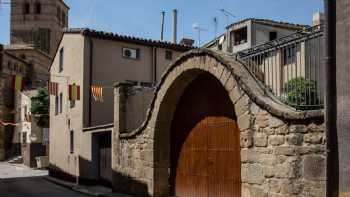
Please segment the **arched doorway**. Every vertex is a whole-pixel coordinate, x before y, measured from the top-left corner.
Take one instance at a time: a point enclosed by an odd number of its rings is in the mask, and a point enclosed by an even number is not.
[[[184,197],[240,197],[241,193],[240,168],[240,153],[239,130],[236,121],[233,105],[228,94],[220,82],[210,74],[205,73],[198,76],[185,90],[178,103],[171,126],[171,147],[170,145],[171,165],[170,180],[171,189],[170,193],[175,196]]]

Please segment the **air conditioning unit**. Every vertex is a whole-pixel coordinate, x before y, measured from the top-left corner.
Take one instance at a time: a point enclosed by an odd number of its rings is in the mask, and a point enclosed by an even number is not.
[[[123,53],[123,57],[134,59],[138,59],[139,57],[139,49],[125,48],[123,48],[122,53]]]

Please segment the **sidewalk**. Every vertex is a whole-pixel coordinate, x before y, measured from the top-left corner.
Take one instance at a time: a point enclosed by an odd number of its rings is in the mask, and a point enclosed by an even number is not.
[[[53,177],[47,176],[46,175],[45,179],[49,181],[59,185],[73,190],[74,191],[78,192],[92,196],[105,197],[133,197],[133,196],[122,194],[116,193],[112,193],[112,190],[109,188],[101,186],[89,186],[77,185],[74,183],[61,180]]]
[[[0,179],[18,178],[31,177],[42,176],[46,176],[48,175],[48,171],[46,170],[39,170],[30,168],[22,164],[11,164],[7,162],[0,162]]]

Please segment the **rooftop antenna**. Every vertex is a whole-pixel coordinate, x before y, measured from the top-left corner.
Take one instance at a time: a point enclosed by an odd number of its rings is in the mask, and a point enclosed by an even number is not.
[[[196,30],[198,33],[198,44],[200,47],[201,43],[201,37],[200,36],[202,31],[208,31],[205,29],[200,27],[198,23],[194,23],[192,26],[194,30]]]
[[[215,17],[213,18],[214,30],[214,37],[215,35],[214,39],[216,40],[217,39],[217,35],[218,21],[217,17]]]
[[[227,27],[229,24],[229,19],[230,17],[235,18],[237,17],[232,13],[224,9],[220,9],[220,10],[222,13],[222,14],[226,16]]]

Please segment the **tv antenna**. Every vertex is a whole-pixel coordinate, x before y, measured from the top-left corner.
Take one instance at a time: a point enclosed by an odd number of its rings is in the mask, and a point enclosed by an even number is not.
[[[192,26],[194,30],[196,30],[198,33],[198,44],[200,47],[201,43],[201,35],[200,37],[201,33],[201,32],[206,31],[208,30],[205,29],[200,27],[198,23],[194,23]]]
[[[218,38],[217,37],[217,31],[218,25],[218,21],[217,17],[215,17],[213,18],[214,30],[214,37],[215,35],[214,39]]]
[[[223,13],[222,14],[226,16],[227,26],[229,25],[229,21],[230,17],[235,18],[237,17],[232,13],[224,9],[221,9],[219,10]]]

